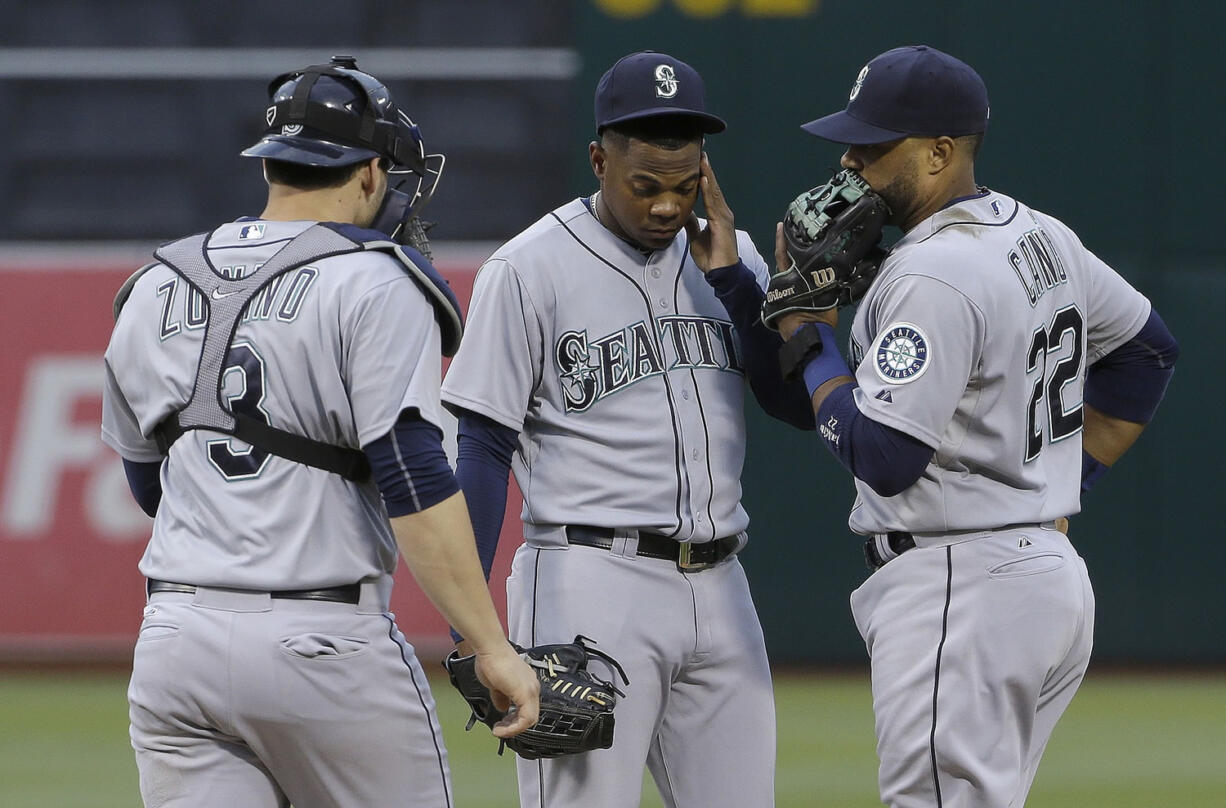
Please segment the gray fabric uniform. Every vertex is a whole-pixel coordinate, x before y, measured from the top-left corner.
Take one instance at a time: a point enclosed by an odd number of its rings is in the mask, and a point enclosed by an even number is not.
[[[131,729],[146,805],[275,806],[451,804],[449,773],[431,695],[420,666],[386,608],[398,552],[378,488],[261,452],[218,433],[193,429],[174,443],[161,470],[162,498],[140,569],[147,578],[196,585],[196,594],[151,594],[138,640],[130,689]],[[396,261],[384,254],[356,253],[318,260],[281,276],[248,306],[231,344],[222,395],[231,407],[265,417],[271,425],[327,442],[358,448],[386,434],[402,410],[413,406],[438,426],[441,336],[431,305]],[[137,281],[107,348],[102,439],[126,459],[143,462],[160,459],[152,430],[190,398],[207,315],[206,302],[170,269],[157,265]],[[207,243],[209,259],[222,274],[240,277],[264,262],[311,222],[239,222],[220,226]],[[362,582],[359,605],[270,598],[268,592],[334,587]]]
[[[947,207],[915,227],[894,247],[855,316],[850,339],[860,411],[937,449],[921,480],[894,497],[881,497],[860,481],[849,525],[862,534],[911,531],[917,544],[873,574],[851,597],[853,614],[871,655],[882,798],[889,806],[1017,806],[1023,804],[1052,728],[1083,678],[1092,645],[1094,597],[1083,561],[1051,520],[1079,512],[1082,395],[1087,366],[1136,335],[1150,314],[1150,302],[1082,245],[1068,227],[1001,194],[991,192]]]
[[[728,315],[690,256],[684,231],[667,248],[644,255],[602,227],[579,199],[554,210],[494,253],[476,277],[465,341],[450,367],[442,389],[445,402],[481,414],[521,433],[512,466],[523,495],[524,545],[517,551],[507,586],[510,637],[521,645],[570,641],[581,632],[623,663],[631,681],[619,706],[613,748],[549,761],[518,761],[522,806],[610,808],[637,806],[645,762],[669,806],[773,806],[775,730],[771,683],[763,637],[743,572],[735,556],[708,570],[683,574],[672,561],[636,556],[638,530],[655,532],[685,543],[733,537],[744,544],[748,518],[740,503],[744,439],[744,374]],[[618,529],[613,551],[566,544],[568,524]],[[737,232],[739,253],[764,286],[768,270],[745,233]]]

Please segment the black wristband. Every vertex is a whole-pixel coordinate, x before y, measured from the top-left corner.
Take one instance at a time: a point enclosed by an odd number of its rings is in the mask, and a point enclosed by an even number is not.
[[[781,375],[785,381],[792,381],[798,378],[811,358],[821,353],[823,346],[822,336],[814,323],[804,323],[780,348],[778,354]]]

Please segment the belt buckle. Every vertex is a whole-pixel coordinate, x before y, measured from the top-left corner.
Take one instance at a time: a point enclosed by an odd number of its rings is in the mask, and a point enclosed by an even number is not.
[[[679,544],[679,551],[676,565],[680,572],[694,572],[704,570],[714,565],[714,562],[692,562],[692,552],[693,544],[690,542],[684,542]]]

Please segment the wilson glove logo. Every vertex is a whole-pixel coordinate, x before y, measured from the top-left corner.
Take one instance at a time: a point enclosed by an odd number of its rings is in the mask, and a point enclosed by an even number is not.
[[[837,278],[834,268],[830,267],[810,271],[810,275],[815,288],[822,288],[834,284]]]

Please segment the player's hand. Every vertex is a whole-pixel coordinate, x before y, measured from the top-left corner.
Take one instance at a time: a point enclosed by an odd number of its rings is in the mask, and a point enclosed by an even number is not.
[[[777,322],[779,332],[785,341],[790,338],[801,325],[808,322],[825,322],[837,329],[838,322],[838,308],[820,312],[796,312],[782,315]],[[783,223],[776,224],[775,245],[776,273],[787,272],[792,266],[792,261],[787,252],[786,241],[783,232]]]
[[[696,265],[705,273],[712,269],[736,264],[739,260],[733,214],[724,197],[712,169],[708,155],[704,151],[700,160],[699,188],[707,220],[707,226],[700,228],[696,214],[692,211],[685,225],[690,241],[690,251]]]
[[[540,681],[534,671],[515,651],[509,643],[501,643],[494,651],[478,651],[476,657],[476,672],[479,680],[489,689],[495,708],[508,714],[492,727],[492,733],[498,738],[508,738],[523,732],[537,723],[539,714]]]

